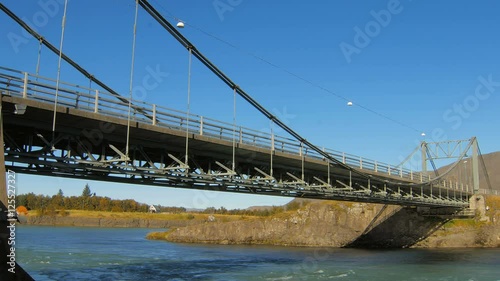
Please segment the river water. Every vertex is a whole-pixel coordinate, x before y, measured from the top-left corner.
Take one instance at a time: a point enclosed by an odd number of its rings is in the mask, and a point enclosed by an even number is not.
[[[17,260],[37,280],[137,280],[141,281],[158,280],[337,280],[472,280],[476,281],[489,280],[500,280],[500,249],[452,249],[424,250],[420,249],[376,250],[313,248],[297,248],[262,246],[241,246],[177,244],[160,241],[150,241],[145,239],[146,234],[153,230],[143,229],[111,229],[95,228],[19,226],[16,231]]]

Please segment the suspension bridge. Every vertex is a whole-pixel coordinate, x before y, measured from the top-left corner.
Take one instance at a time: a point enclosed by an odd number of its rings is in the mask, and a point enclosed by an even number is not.
[[[454,212],[468,208],[470,198],[475,194],[488,192],[492,187],[481,187],[479,179],[480,166],[488,179],[476,138],[438,143],[422,143],[404,162],[394,165],[315,145],[299,134],[255,100],[206,57],[146,0],[136,0],[135,22],[139,5],[189,52],[189,80],[191,71],[191,61],[193,56],[232,90],[234,99],[239,96],[287,134],[283,136],[264,132],[203,116],[180,110],[136,100],[117,92],[62,52],[65,14],[63,18],[63,26],[60,47],[56,47],[1,3],[0,9],[42,44],[59,57],[58,77],[47,77],[9,66],[0,66],[0,161],[1,173],[5,178],[5,169],[18,173],[167,187],[330,200],[339,200],[445,209]],[[60,67],[62,59],[97,86],[93,88],[59,80]],[[417,170],[404,166],[418,152],[422,159],[422,168]],[[448,167],[437,169],[434,159],[455,159]],[[0,195],[3,210],[7,205],[6,188],[2,185]],[[460,176],[461,164],[469,160],[469,168],[463,171],[471,176]],[[135,33],[130,88],[132,91]]]
[[[16,70],[0,67],[0,88],[2,92],[3,127],[6,168],[21,173],[148,185],[298,197],[406,205],[455,207],[461,208],[468,206],[468,197],[474,193],[474,187],[458,182],[452,182],[428,171],[414,171],[404,168],[329,149],[321,149],[319,153],[295,139],[265,133],[209,118],[183,112],[157,105],[133,101],[132,112],[128,114],[128,102],[124,102],[109,93],[60,81],[58,89],[56,80]],[[477,141],[472,139],[460,143],[465,151],[476,147]],[[58,93],[56,130],[52,131],[56,89]],[[423,147],[425,153],[441,151],[426,143]],[[127,153],[127,132],[129,140]],[[323,153],[336,161],[326,158]]]
[[[48,77],[0,65],[0,81],[5,167],[19,173],[119,182],[134,184],[296,197],[417,206],[464,208],[469,206],[469,197],[479,191],[479,168],[480,154],[476,138],[444,143],[424,143],[414,151],[420,152],[423,158],[421,171],[404,168],[404,163],[393,165],[314,145],[272,114],[235,83],[206,57],[147,1],[139,0],[136,4],[136,18],[139,5],[189,52],[189,74],[191,70],[191,58],[195,57],[239,96],[288,134],[283,136],[263,132],[198,115],[158,105],[137,101],[116,92],[62,52],[62,46],[58,49],[1,3],[0,8],[30,34],[59,57],[59,66],[63,60],[100,87],[91,88]],[[457,176],[451,181],[448,176],[459,162],[466,157],[468,151],[471,155],[471,181],[463,183]],[[438,151],[443,151],[446,157],[459,159],[444,173],[438,173],[433,160],[440,158]],[[433,164],[433,170],[427,170],[427,163]]]
[[[9,66],[0,66],[0,173],[5,184],[5,169],[18,173],[166,187],[330,200],[335,200],[423,207],[454,213],[469,207],[471,196],[492,190],[476,137],[464,140],[429,143],[423,142],[401,163],[394,165],[315,145],[299,134],[255,100],[206,57],[146,0],[136,0],[135,19],[137,23],[137,10],[141,7],[189,52],[189,82],[191,71],[191,61],[193,56],[233,91],[233,97],[239,96],[288,135],[268,133],[192,113],[189,108],[185,111],[133,99],[117,92],[62,52],[63,35],[58,49],[0,2],[0,9],[32,36],[59,57],[57,77],[47,77]],[[59,79],[60,65],[63,60],[96,85],[87,87]],[[7,250],[8,220],[2,216],[2,229],[0,240]],[[420,169],[405,166],[417,153],[422,160]],[[0,188],[1,210],[7,210],[6,188],[3,184]],[[443,158],[450,159],[451,164],[438,169],[434,161]],[[479,174],[481,168],[488,187],[480,187]],[[131,94],[134,68],[132,62],[130,89]],[[133,63],[135,45],[134,31]],[[62,34],[64,34],[64,14]]]

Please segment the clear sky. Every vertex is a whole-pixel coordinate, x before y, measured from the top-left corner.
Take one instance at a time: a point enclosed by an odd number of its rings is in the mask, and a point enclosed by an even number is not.
[[[172,1],[150,1],[171,23],[181,18],[187,25],[181,31],[206,56],[258,101],[310,141],[318,145],[397,165],[421,140],[436,141],[463,139],[477,136],[483,153],[498,151],[500,135],[500,54],[499,18],[500,2],[492,0],[476,1],[371,0],[359,1],[250,0]],[[86,1],[69,1],[63,51],[97,77],[122,94],[128,96],[132,46],[132,34],[135,5],[133,0],[90,0]],[[134,97],[148,102],[186,111],[188,53],[143,10],[139,10],[134,85],[140,85],[151,69],[159,69],[161,73],[157,84],[144,95]],[[281,204],[290,200],[285,198],[197,192],[183,190],[93,182],[89,182],[91,189],[100,195],[118,198],[133,198],[141,202],[192,207],[225,206],[231,208],[268,204]],[[233,117],[232,92],[198,62],[193,60],[191,112],[231,123]],[[36,68],[38,45],[37,40],[27,36],[9,17],[0,13],[0,65],[34,73]],[[3,4],[25,19],[53,44],[59,47],[63,10],[62,0],[23,1],[4,0]],[[20,175],[19,193],[31,192],[53,194],[60,188],[68,195],[79,195],[86,182],[54,178]],[[254,129],[270,131],[270,123],[242,100],[237,99],[237,123]],[[40,75],[56,78],[57,57],[44,48],[41,55]],[[63,63],[61,80],[88,86],[89,81]],[[347,107],[347,101],[352,101],[355,106]]]

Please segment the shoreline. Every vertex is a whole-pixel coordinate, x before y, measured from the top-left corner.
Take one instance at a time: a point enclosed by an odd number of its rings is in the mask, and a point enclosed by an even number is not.
[[[121,228],[153,228],[157,229],[179,227],[183,227],[200,224],[207,222],[211,215],[200,213],[152,213],[118,212],[82,211],[69,210],[71,211],[66,211],[62,214],[42,215],[19,215],[21,224],[37,226],[63,226],[86,227]],[[221,221],[235,221],[241,219],[242,216],[234,215],[220,215]]]
[[[20,224],[34,226],[59,226],[82,227],[91,227],[114,228],[155,228],[160,229],[165,228],[186,226],[190,225],[188,221],[174,221],[170,220],[148,219],[117,218],[104,218],[82,217],[73,218],[69,217],[39,216],[30,216],[26,218],[26,222]]]
[[[171,229],[166,232],[153,232],[148,235],[148,239],[165,240],[170,242],[233,245],[268,245],[309,247],[370,248],[500,248],[500,196],[487,196],[473,201],[483,202],[482,207],[478,207],[475,218],[453,218],[442,216],[425,216],[417,208],[361,203],[333,201],[313,201],[297,210],[266,217],[242,221],[224,222],[217,221]]]
[[[196,213],[152,213],[77,211],[72,210],[50,215],[26,215],[24,225],[117,228],[148,228],[167,231],[157,231],[147,234],[148,239],[182,243],[192,243],[230,245],[261,245],[346,248],[445,248],[500,247],[500,196],[481,197],[484,206],[478,209],[475,218],[461,218],[449,219],[422,215],[417,208],[337,201],[306,201],[297,208],[267,216],[250,216]]]

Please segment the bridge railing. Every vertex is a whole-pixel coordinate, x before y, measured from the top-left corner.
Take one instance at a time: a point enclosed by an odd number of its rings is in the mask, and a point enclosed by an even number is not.
[[[483,189],[479,189],[478,192],[478,194],[491,195],[500,195],[500,191],[498,190]]]
[[[130,104],[128,99],[122,96],[117,96],[102,90],[76,85],[42,76],[3,67],[0,67],[0,88],[6,95],[20,96],[27,99],[31,99],[54,104],[57,90],[57,104],[67,107],[126,119],[130,117],[131,122],[139,122],[182,131],[237,143],[246,144],[266,149],[318,159],[325,159],[322,155],[313,150],[294,139],[276,135],[201,116],[137,100],[132,100]],[[393,166],[389,164],[338,151],[324,148],[324,151],[339,161],[352,167],[416,181],[423,181],[428,180],[429,175],[419,173],[406,168]]]

